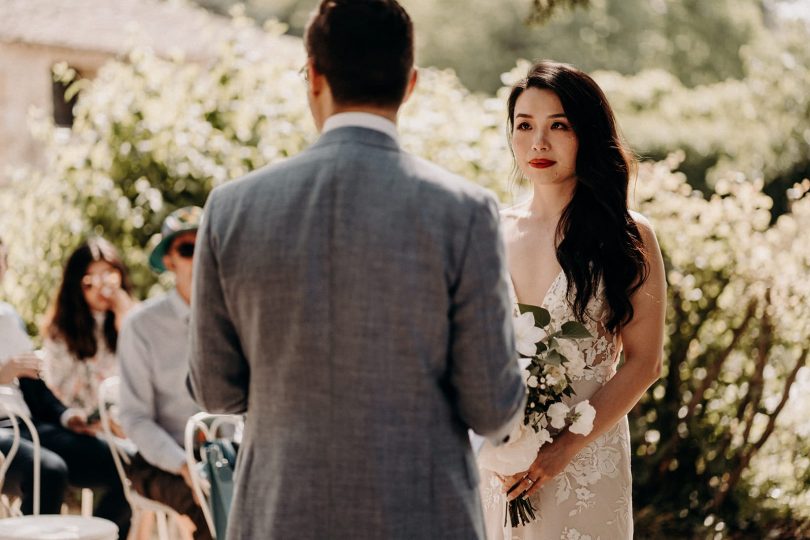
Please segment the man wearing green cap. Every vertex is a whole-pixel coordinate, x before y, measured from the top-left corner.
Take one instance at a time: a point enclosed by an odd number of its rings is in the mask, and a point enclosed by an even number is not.
[[[125,432],[138,448],[138,453],[132,460],[127,472],[135,490],[146,497],[163,503],[190,518],[196,526],[195,539],[211,538],[200,507],[194,500],[191,488],[191,481],[183,447],[184,428],[188,418],[200,410],[185,389],[185,382],[188,371],[187,361],[192,268],[195,241],[202,211],[199,207],[185,207],[171,213],[164,221],[159,242],[149,257],[150,266],[158,273],[169,272],[174,274],[176,288],[166,294],[149,300],[127,317],[120,332],[117,352],[121,371],[120,419]]]

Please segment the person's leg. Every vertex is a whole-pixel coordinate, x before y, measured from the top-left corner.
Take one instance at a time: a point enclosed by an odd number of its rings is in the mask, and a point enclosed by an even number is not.
[[[33,476],[34,448],[33,444],[26,440],[21,440],[17,451],[8,469],[3,486],[3,493],[21,497],[21,511],[28,516],[33,513],[34,488]],[[40,454],[41,487],[40,492],[40,514],[56,514],[60,513],[65,491],[67,487],[68,477],[67,465],[58,455],[42,447]],[[13,442],[13,435],[0,429],[0,453],[7,454]]]
[[[119,538],[126,539],[130,526],[131,510],[125,497],[122,485],[109,448],[105,442],[94,436],[81,435],[65,429],[55,424],[44,423],[36,425],[42,446],[58,454],[68,466],[68,480],[71,485],[84,488],[100,488],[103,492],[94,510],[94,515],[115,522],[119,528]]]
[[[197,528],[194,534],[194,540],[211,540],[212,536],[206,522],[201,508],[195,501],[191,490],[181,476],[173,474],[158,468],[149,463],[138,453],[127,467],[127,475],[130,480],[135,491],[148,498],[165,504],[181,514],[188,516]]]

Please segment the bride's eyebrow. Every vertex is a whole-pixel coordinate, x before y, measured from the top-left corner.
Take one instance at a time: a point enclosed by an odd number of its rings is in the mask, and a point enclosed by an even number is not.
[[[566,118],[567,120],[567,115],[564,113],[557,113],[548,116],[549,119],[556,118]]]

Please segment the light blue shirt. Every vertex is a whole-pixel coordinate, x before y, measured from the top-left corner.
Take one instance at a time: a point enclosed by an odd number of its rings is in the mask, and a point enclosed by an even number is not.
[[[175,290],[165,295],[151,299],[126,318],[119,334],[117,350],[121,374],[120,397],[120,418],[123,429],[149,463],[169,472],[178,473],[185,462],[183,443],[185,426],[188,419],[200,410],[191,397],[186,388],[190,308]]]

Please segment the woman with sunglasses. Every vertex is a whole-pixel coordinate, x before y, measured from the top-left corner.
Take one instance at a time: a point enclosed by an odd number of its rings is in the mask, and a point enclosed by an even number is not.
[[[61,400],[70,407],[83,410],[91,423],[98,420],[97,387],[103,380],[118,373],[115,354],[120,326],[125,315],[135,304],[131,296],[131,284],[124,265],[112,244],[102,238],[91,238],[79,246],[68,258],[63,274],[63,278],[44,329],[44,355],[46,380]]]

